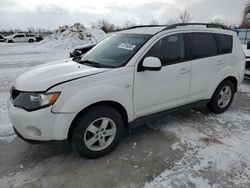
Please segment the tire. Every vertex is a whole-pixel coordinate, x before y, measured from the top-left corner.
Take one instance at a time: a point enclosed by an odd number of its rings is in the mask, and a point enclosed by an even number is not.
[[[213,95],[210,101],[207,106],[209,110],[215,113],[216,114],[220,114],[226,111],[230,106],[233,100],[235,91],[235,87],[231,80],[225,80],[218,86]],[[224,96],[223,94],[224,92]]]
[[[13,40],[9,40],[6,42],[10,43],[13,43]]]
[[[83,157],[91,159],[100,157],[111,152],[118,144],[120,140],[124,133],[124,122],[122,117],[120,113],[113,108],[108,106],[100,105],[102,106],[96,106],[86,111],[79,115],[79,117],[75,120],[73,124],[73,128],[71,138],[73,149]]]
[[[31,43],[35,41],[33,39],[29,39],[28,42]]]

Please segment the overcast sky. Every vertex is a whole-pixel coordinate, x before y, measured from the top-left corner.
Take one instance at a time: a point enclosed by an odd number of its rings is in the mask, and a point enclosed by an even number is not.
[[[179,14],[185,10],[187,10],[192,16],[194,22],[209,22],[218,18],[225,21],[228,24],[239,24],[241,19],[243,7],[247,0],[78,0],[80,1],[74,0],[0,0],[0,29],[25,29],[31,27],[38,28],[55,29],[60,25],[71,24],[79,22],[87,26],[90,26],[92,22],[95,22],[99,19],[106,18],[112,23],[122,26],[126,20],[130,20],[138,24],[147,24],[152,20],[156,20],[160,23],[164,24],[170,20],[176,20]]]

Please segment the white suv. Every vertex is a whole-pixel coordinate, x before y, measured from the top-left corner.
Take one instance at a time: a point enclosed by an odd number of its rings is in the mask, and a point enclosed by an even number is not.
[[[26,141],[43,141],[68,140],[72,143],[74,149],[82,156],[89,158],[99,157],[111,151],[118,143],[127,127],[143,124],[153,118],[167,113],[178,107],[205,102],[211,111],[215,113],[222,113],[228,109],[239,86],[243,79],[245,66],[245,59],[240,42],[235,32],[210,24],[179,24],[170,26],[142,26],[118,32],[104,40],[75,62],[71,60],[54,62],[36,67],[26,72],[18,77],[12,89],[9,104],[9,114],[16,133]]]
[[[31,34],[17,33],[6,37],[7,42],[9,43],[26,42],[36,42],[36,36]]]

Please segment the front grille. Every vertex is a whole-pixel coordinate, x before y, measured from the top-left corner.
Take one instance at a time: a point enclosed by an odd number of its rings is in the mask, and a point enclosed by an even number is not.
[[[19,96],[21,92],[13,88],[11,91],[11,99],[14,100]]]

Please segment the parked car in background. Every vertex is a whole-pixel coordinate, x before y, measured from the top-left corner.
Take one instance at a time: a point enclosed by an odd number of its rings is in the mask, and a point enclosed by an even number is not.
[[[0,42],[5,42],[6,40],[6,38],[4,36],[0,35]]]
[[[40,35],[36,35],[36,42],[39,42],[43,40],[43,37]]]
[[[95,41],[98,43],[94,44],[87,44],[76,47],[74,51],[72,52],[70,52],[70,58],[75,58],[79,57],[84,54],[86,53],[99,43],[103,40],[114,34],[115,33],[109,33],[111,34],[107,34],[102,37],[98,40]]]
[[[223,27],[213,24],[177,24],[169,26],[140,26],[118,32],[99,43],[91,50],[76,61],[59,61],[38,66],[24,73],[17,78],[11,90],[8,104],[10,117],[16,134],[26,141],[37,141],[68,140],[76,151],[83,157],[92,158],[100,157],[112,151],[118,144],[124,132],[127,128],[139,125],[143,125],[150,120],[160,117],[176,109],[199,104],[206,104],[209,110],[217,114],[223,113],[229,108],[238,89],[244,78],[245,58],[240,42],[235,32]]]
[[[246,63],[245,78],[250,79],[250,29],[234,29],[234,31],[236,31],[242,45],[245,55],[246,59]]]
[[[12,43],[16,42],[14,43],[21,42],[36,42],[36,36],[32,34],[18,33],[11,35],[6,37],[8,43]]]

